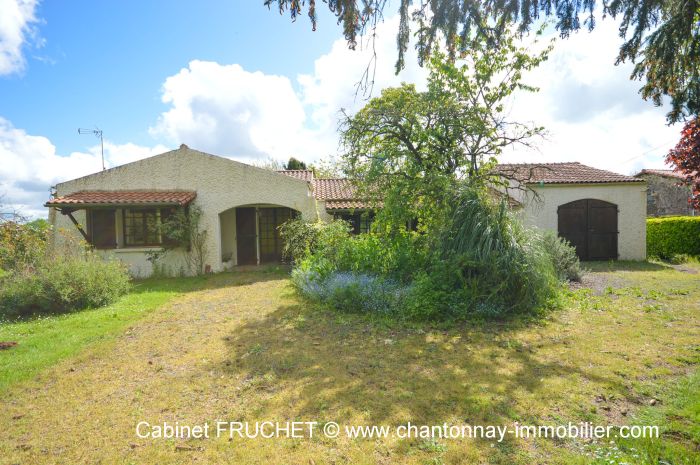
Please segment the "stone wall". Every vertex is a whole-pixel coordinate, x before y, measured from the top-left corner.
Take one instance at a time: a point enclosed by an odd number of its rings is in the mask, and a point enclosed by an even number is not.
[[[692,215],[694,211],[689,207],[688,200],[690,193],[688,186],[678,185],[679,179],[664,176],[649,174],[641,174],[639,177],[646,180],[648,185],[647,198],[647,216],[655,217],[659,216],[682,215]]]

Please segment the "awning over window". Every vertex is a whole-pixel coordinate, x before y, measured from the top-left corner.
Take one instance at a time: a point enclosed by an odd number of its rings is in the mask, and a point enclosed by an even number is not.
[[[77,209],[88,207],[123,206],[185,206],[194,200],[196,196],[196,192],[192,191],[125,191],[81,191],[52,199],[45,203],[45,207],[51,207]]]

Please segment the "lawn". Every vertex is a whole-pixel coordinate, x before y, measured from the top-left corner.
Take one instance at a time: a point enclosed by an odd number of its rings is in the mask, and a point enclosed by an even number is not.
[[[177,280],[145,283],[116,307],[51,319],[52,330],[39,321],[0,328],[0,340],[14,333],[22,344],[1,354],[3,380],[14,383],[0,396],[0,463],[288,463],[292,464],[389,463],[644,463],[700,463],[700,374],[700,265],[673,267],[656,264],[596,264],[582,286],[571,291],[565,307],[543,320],[469,324],[444,329],[392,323],[311,308],[295,296],[283,272],[224,273],[201,281]],[[304,439],[143,439],[136,436],[136,426],[141,420],[155,425],[170,421],[192,426],[218,420],[256,422],[298,420],[345,425],[461,425],[562,424],[585,421],[603,425],[648,424],[662,426],[661,440],[597,442],[569,439],[523,439],[506,436],[504,441],[478,439],[327,438],[320,434]],[[52,336],[62,343],[60,357],[48,356]],[[37,355],[19,351],[31,342]],[[4,373],[22,371],[21,381]],[[5,368],[17,356],[14,370]],[[77,343],[66,335],[75,331]]]
[[[132,292],[114,304],[106,307],[12,323],[0,323],[0,341],[17,342],[17,346],[11,350],[0,351],[0,395],[13,384],[33,377],[43,369],[77,353],[85,347],[98,342],[106,341],[118,334],[126,327],[172,299],[184,293],[199,289],[231,284],[231,275],[217,275],[199,278],[171,279],[148,279],[135,282]]]

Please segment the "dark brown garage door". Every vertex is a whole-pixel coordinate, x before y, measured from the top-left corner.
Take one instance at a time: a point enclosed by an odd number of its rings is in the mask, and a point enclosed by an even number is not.
[[[584,199],[558,206],[558,230],[559,236],[569,241],[576,249],[577,254],[581,260],[601,260],[618,259],[618,210],[615,204],[593,199]]]

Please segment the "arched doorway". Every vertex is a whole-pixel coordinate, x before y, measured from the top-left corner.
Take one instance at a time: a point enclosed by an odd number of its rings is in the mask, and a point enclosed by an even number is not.
[[[259,204],[234,207],[219,214],[220,222],[222,263],[226,266],[237,265],[249,265],[279,262],[283,259],[282,255],[283,245],[279,231],[279,226],[288,220],[297,216],[298,212],[290,208],[277,205]]]
[[[576,249],[576,253],[581,260],[601,260],[618,259],[618,210],[617,205],[597,199],[582,199],[558,206],[558,232],[559,236],[569,241]]]

